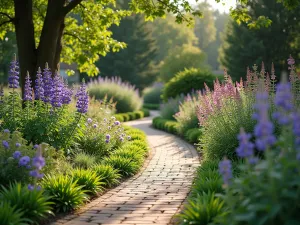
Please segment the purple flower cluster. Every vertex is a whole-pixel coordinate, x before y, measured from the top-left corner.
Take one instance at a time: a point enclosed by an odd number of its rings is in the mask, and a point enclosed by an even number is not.
[[[225,158],[221,162],[220,160],[219,167],[219,171],[223,178],[224,183],[225,185],[229,185],[232,178],[233,177],[232,172],[232,166],[231,161]]]
[[[42,151],[40,146],[39,146],[35,157],[33,157],[32,161],[32,165],[35,169],[30,171],[29,174],[31,176],[37,179],[39,179],[43,178],[44,174],[40,173],[40,171],[45,165],[45,160],[43,156],[42,155]],[[35,185],[29,184],[28,187],[29,190],[34,190]],[[38,190],[42,188],[39,186],[36,187],[37,191]]]
[[[106,134],[105,138],[106,140],[105,139],[106,143],[109,143],[111,138],[110,134]]]
[[[48,66],[47,62],[45,68],[43,71],[43,75],[44,87],[43,85],[44,92],[44,96],[43,101],[46,103],[50,103],[53,95],[53,84],[52,73]]]
[[[274,144],[276,141],[276,139],[273,133],[274,131],[274,126],[268,117],[268,107],[269,109],[268,100],[268,96],[267,92],[262,92],[264,93],[257,93],[256,98],[256,103],[254,106],[255,110],[256,108],[256,113],[252,117],[258,121],[254,129],[254,135],[256,138],[256,146],[258,150],[263,151]]]
[[[62,98],[64,91],[64,85],[60,77],[56,74],[54,78],[53,79],[53,94],[51,98],[51,105],[55,108],[60,108],[62,105]]]
[[[30,77],[28,72],[27,75],[25,79],[24,91],[24,95],[23,100],[26,101],[32,101],[33,97],[32,99],[32,90]]]
[[[88,94],[86,90],[86,86],[83,82],[79,89],[77,93],[76,94],[77,100],[76,107],[78,112],[81,113],[86,113],[88,111],[88,107],[89,99]]]
[[[16,55],[13,60],[10,64],[9,76],[8,78],[9,88],[18,88],[19,86],[19,68],[17,60],[16,59]]]
[[[244,129],[241,129],[240,134],[238,136],[239,143],[239,147],[236,150],[237,155],[242,158],[249,158],[253,156],[254,152],[254,144],[250,142],[251,134],[247,133],[245,133]]]
[[[4,141],[3,139],[2,144],[5,149],[8,149],[9,148],[9,144],[5,139]]]
[[[19,166],[27,166],[28,165],[30,161],[30,157],[28,156],[24,156],[20,158],[19,161]]]

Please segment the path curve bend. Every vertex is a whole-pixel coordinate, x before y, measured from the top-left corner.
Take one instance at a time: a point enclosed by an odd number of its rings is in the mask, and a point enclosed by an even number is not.
[[[163,225],[172,224],[172,218],[180,209],[188,194],[195,174],[196,169],[199,165],[199,157],[194,147],[175,136],[162,131],[157,130],[150,127],[151,125],[153,116],[139,120],[126,123],[126,124],[142,130],[146,133],[151,149],[150,156],[143,169],[140,173],[126,181],[119,186],[109,191],[85,206],[79,211],[62,219],[58,220],[51,224],[60,225],[117,225],[124,224],[139,225],[156,224]],[[155,115],[156,111],[151,113]]]

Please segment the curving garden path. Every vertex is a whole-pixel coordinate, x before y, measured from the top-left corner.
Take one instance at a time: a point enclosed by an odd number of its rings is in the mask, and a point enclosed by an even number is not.
[[[67,225],[112,225],[127,224],[136,225],[157,224],[162,225],[173,224],[172,216],[179,211],[189,192],[196,168],[199,166],[199,157],[194,147],[173,135],[151,128],[152,119],[156,112],[152,112],[153,116],[136,121],[129,122],[126,124],[142,130],[147,134],[148,140],[151,148],[150,155],[144,167],[140,173],[126,181],[119,186],[109,191],[102,196],[94,200],[79,211],[62,219],[58,220],[52,224],[58,225],[62,224]]]

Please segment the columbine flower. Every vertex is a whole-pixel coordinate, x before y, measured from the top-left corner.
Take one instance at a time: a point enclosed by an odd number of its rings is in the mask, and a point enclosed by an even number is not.
[[[13,60],[10,64],[9,76],[8,78],[9,88],[18,88],[19,86],[19,68],[17,60],[16,59],[16,55]]]
[[[233,176],[232,173],[232,168],[231,161],[225,158],[224,160],[220,161],[219,166],[219,171],[223,178],[224,183],[225,185],[229,185],[230,184],[230,180],[231,180]]]
[[[239,147],[236,150],[237,155],[242,158],[249,158],[253,156],[254,152],[254,144],[249,141],[251,137],[251,134],[245,133],[244,129],[241,129],[240,134],[238,136],[239,143]]]
[[[24,91],[24,95],[23,100],[26,101],[32,101],[32,90],[30,77],[28,72],[27,75],[25,79]]]
[[[44,87],[43,89],[44,85],[43,80],[41,72],[41,70],[39,67],[37,74],[36,78],[37,78],[35,82],[35,99],[43,99],[44,97]]]
[[[43,101],[46,103],[50,103],[53,96],[53,84],[52,73],[48,66],[47,62],[45,68],[43,71],[43,80],[44,96]]]
[[[88,123],[92,123],[92,119],[90,118],[88,118],[87,121]]]
[[[13,154],[13,158],[15,159],[19,159],[21,156],[21,152],[19,151],[15,151]]]
[[[88,95],[86,89],[86,87],[84,83],[83,82],[79,90],[76,95],[77,99],[76,107],[78,112],[81,113],[86,113],[88,110],[88,104],[89,100]]]
[[[3,147],[6,149],[10,148],[9,147],[9,143],[7,141],[3,140],[2,143]]]
[[[258,122],[255,127],[254,130],[254,134],[256,138],[256,146],[258,150],[262,151],[266,150],[266,148],[273,145],[276,141],[276,139],[274,135],[273,136],[274,127],[271,121],[269,120],[268,115],[268,95],[265,91],[264,93],[258,93],[256,96],[256,103],[254,106],[255,110],[256,108],[256,112],[253,116]]]
[[[114,124],[118,126],[118,125],[122,124],[118,121],[115,121]]]
[[[15,147],[20,147],[22,145],[19,143],[14,144],[17,146]]]
[[[20,158],[19,163],[20,166],[26,166],[30,161],[30,157],[28,156],[24,156]]]

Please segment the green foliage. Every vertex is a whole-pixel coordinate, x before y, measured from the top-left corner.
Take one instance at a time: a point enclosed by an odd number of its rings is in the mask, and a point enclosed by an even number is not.
[[[130,120],[134,120],[137,119],[136,116],[137,115],[133,112],[129,112],[128,114],[130,118]]]
[[[136,140],[140,140],[146,142],[147,137],[144,132],[138,129],[129,127],[125,127],[125,131],[126,135],[128,135],[129,136],[131,141]]]
[[[108,165],[96,164],[92,169],[97,175],[105,187],[111,187],[119,183],[119,180],[121,177],[118,170],[113,168],[112,166]]]
[[[168,101],[163,104],[161,104],[160,109],[160,116],[165,119],[170,120],[174,120],[175,122],[175,118],[174,116],[179,110],[180,101],[181,103],[184,99],[184,96],[182,95],[180,96],[175,97],[177,98],[172,98],[168,99]]]
[[[160,129],[166,131],[170,133],[176,134],[177,132],[178,126],[179,126],[178,122],[161,118],[162,117],[155,117],[152,122],[152,124],[155,128]]]
[[[170,98],[173,98],[178,96],[179,95],[183,94],[185,95],[192,92],[193,90],[196,91],[204,89],[204,83],[206,83],[209,87],[213,87],[213,82],[215,78],[209,71],[194,68],[190,68],[177,73],[175,77],[174,77],[169,81],[168,81],[164,87],[162,97],[165,102]]]
[[[71,172],[70,176],[73,177],[71,178],[77,182],[77,185],[82,186],[82,190],[83,190],[87,191],[85,192],[91,195],[94,195],[101,191],[102,189],[103,182],[101,182],[101,178],[100,177],[99,178],[97,173],[90,169],[86,170],[82,169],[75,169]]]
[[[201,97],[199,93],[192,93],[191,95],[189,94],[185,97],[184,101],[180,103],[179,108],[179,110],[174,116],[176,120],[179,124],[178,129],[178,133],[182,136],[184,136],[186,132],[190,129],[197,128],[199,128],[199,122],[197,116],[197,112],[199,105],[199,97]]]
[[[144,158],[146,154],[146,152],[144,152],[144,149],[141,149],[137,146],[132,145],[128,145],[123,147],[119,149],[118,149],[112,153],[112,155],[119,156],[125,158],[131,159],[140,164],[142,163]]]
[[[9,202],[2,201],[0,204],[0,218],[1,224],[10,225],[24,225],[28,224],[25,222],[33,222],[31,221],[27,221],[23,216],[24,213],[19,209],[15,209],[17,208],[16,206],[12,207]]]
[[[139,110],[142,105],[142,99],[137,92],[137,90],[132,86],[127,83],[122,83],[120,79],[119,78],[115,78],[109,79],[107,77],[104,79],[100,79],[97,81],[90,83],[88,87],[90,96],[92,96],[96,98],[97,99],[103,99],[106,95],[109,99],[113,97],[113,101],[116,102],[116,109],[118,113],[132,112],[138,110]]]
[[[19,183],[11,183],[7,188],[3,186],[0,192],[0,198],[1,202],[5,202],[8,203],[17,210],[17,213],[22,213],[23,218],[33,223],[38,224],[40,220],[45,218],[50,215],[53,215],[51,206],[52,204],[51,199],[40,190],[34,190],[30,191],[26,186],[23,186]]]
[[[74,155],[73,162],[74,167],[76,167],[86,169],[90,168],[94,165],[96,161],[96,157],[92,155],[87,154],[83,152],[79,152]]]
[[[163,84],[161,83],[157,83],[151,87],[146,88],[143,92],[144,106],[146,105],[155,104],[159,104],[161,103],[161,99],[160,97],[162,93],[163,88]]]
[[[103,118],[112,116],[115,114],[116,110],[116,103],[113,102],[113,98],[109,99],[108,100],[107,96],[104,96],[104,98],[100,100],[96,100],[95,98],[90,98],[89,103],[89,108],[87,114],[87,115],[89,118],[93,118],[93,120],[98,121],[103,120]],[[75,104],[75,100],[74,102],[74,106]]]
[[[109,165],[118,170],[122,177],[128,177],[134,175],[139,169],[139,164],[132,159],[126,158],[116,155],[112,155],[108,157],[103,159],[102,163],[105,165]]]
[[[160,79],[166,82],[167,82],[174,77],[177,73],[186,69],[187,68],[195,68],[203,70],[204,69],[208,69],[208,65],[207,67],[205,60],[206,56],[205,55],[199,48],[192,46],[184,46],[180,47],[175,47],[164,60],[163,64],[161,65],[160,72]]]
[[[144,103],[143,106],[143,108],[151,110],[159,110],[160,106],[160,104],[156,104]]]
[[[144,115],[144,117],[149,117],[150,116],[150,112],[149,109],[145,108],[142,108],[141,111],[143,111]]]
[[[110,52],[105,57],[100,59],[96,64],[100,69],[100,75],[109,77],[116,76],[121,77],[123,80],[134,84],[137,88],[142,89],[155,80],[157,75],[155,68],[156,67],[153,61],[156,55],[157,50],[155,40],[151,35],[151,30],[145,21],[143,15],[136,14],[129,17],[124,18],[118,26],[114,25],[111,28],[113,38],[119,41],[127,43],[127,47],[119,52]],[[119,8],[123,9],[127,8],[128,1],[123,1]],[[118,1],[119,4],[122,1]]]
[[[200,128],[193,128],[189,129],[185,132],[184,137],[187,141],[191,143],[195,143],[199,141],[201,136],[202,136],[202,129]]]
[[[142,150],[144,152],[148,152],[148,147],[147,142],[144,141],[146,140],[132,140],[128,142],[123,145],[122,148],[126,148],[130,147],[128,148],[137,147],[139,150],[138,151]]]
[[[77,208],[87,200],[87,196],[83,186],[79,186],[77,185],[77,181],[67,176],[60,175],[56,176],[52,176],[48,175],[43,179],[42,184],[43,187],[45,191],[50,197],[51,202],[53,202],[56,212],[67,212],[73,210]]]
[[[225,206],[224,201],[217,197],[216,197],[214,193],[208,192],[209,193],[204,193],[200,194],[195,198],[193,200],[189,200],[185,207],[184,211],[179,215],[180,221],[182,225],[195,224],[200,225],[204,225],[211,224],[214,220],[216,217],[221,216],[225,214]]]
[[[135,114],[135,118],[138,119],[140,119],[144,117],[144,111],[134,111],[136,112],[132,112]]]

